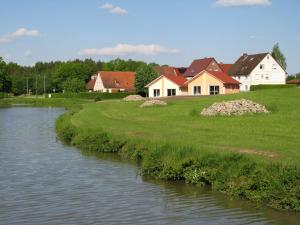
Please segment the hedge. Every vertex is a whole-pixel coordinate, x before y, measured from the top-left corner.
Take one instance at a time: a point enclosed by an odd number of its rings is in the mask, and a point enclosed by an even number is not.
[[[132,92],[127,92],[109,93],[90,92],[83,92],[81,93],[55,93],[51,94],[52,98],[73,98],[92,99],[99,99],[99,98],[103,100],[112,99],[121,99],[129,95],[136,94]]]
[[[296,87],[296,85],[292,84],[284,84],[282,85],[252,85],[250,88],[251,91],[263,90],[268,89],[275,89],[290,88]]]

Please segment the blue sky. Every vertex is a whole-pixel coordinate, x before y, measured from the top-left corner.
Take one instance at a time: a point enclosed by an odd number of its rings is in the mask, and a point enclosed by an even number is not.
[[[289,73],[300,72],[300,31],[299,27],[300,15],[300,0],[184,0],[106,0],[28,0],[24,1],[14,0],[0,0],[0,55],[7,61],[12,61],[25,65],[31,65],[38,61],[65,60],[80,58],[91,58],[104,61],[119,57],[125,59],[129,58],[178,66],[188,66],[193,59],[212,56],[225,63],[233,63],[242,53],[257,53],[270,51],[273,45],[278,42],[287,59]]]

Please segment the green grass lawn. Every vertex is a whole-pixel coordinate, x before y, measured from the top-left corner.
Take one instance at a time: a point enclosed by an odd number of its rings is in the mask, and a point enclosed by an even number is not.
[[[96,131],[101,130],[108,132],[110,134],[129,139],[152,143],[167,143],[172,146],[181,147],[191,147],[196,151],[214,151],[223,152],[232,151],[245,152],[255,158],[266,160],[279,160],[285,162],[295,162],[300,161],[300,88],[290,88],[288,89],[278,89],[244,93],[232,95],[205,97],[185,99],[167,99],[168,106],[161,106],[146,108],[139,108],[140,102],[106,101],[95,103],[85,104],[82,110],[72,117],[72,123],[79,128],[88,128]],[[215,102],[244,98],[252,100],[264,105],[272,112],[269,114],[250,115],[231,117],[206,117],[200,116],[200,112],[204,107],[208,107]]]

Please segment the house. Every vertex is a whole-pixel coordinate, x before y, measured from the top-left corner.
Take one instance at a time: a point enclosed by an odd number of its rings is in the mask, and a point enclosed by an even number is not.
[[[205,70],[209,72],[212,71],[218,72],[222,72],[222,70],[217,62],[214,58],[201,58],[203,59],[198,59],[193,61],[191,65],[187,68],[183,75],[187,80],[188,80],[199,74],[201,72]]]
[[[92,78],[87,85],[90,90],[93,85],[93,91],[100,92],[108,92],[110,93],[115,92],[134,91],[135,89],[135,84],[134,86],[135,80],[135,73],[133,72],[126,72],[106,71],[100,71],[96,76],[96,78],[94,82]]]
[[[222,71],[208,71],[204,70],[186,82],[185,84],[187,87],[188,91],[188,95],[211,95],[228,94],[239,93],[240,89],[239,88],[240,83]]]
[[[252,55],[244,54],[238,59],[228,71],[228,74],[241,83],[240,87],[241,91],[249,91],[251,85],[270,84],[285,84],[286,74],[285,70],[278,64],[271,54],[267,53],[262,53],[260,54],[256,54]]]
[[[167,74],[163,74],[145,86],[148,88],[149,98],[162,97],[172,96],[181,95],[187,95],[187,87],[184,85],[187,80],[182,76],[179,76]]]
[[[149,97],[151,98],[172,96],[179,95],[184,96],[207,95],[230,94],[239,92],[239,85],[240,83],[222,71],[208,71],[204,70],[197,74],[189,80],[182,76],[162,75],[148,84],[147,86],[149,90]]]
[[[300,79],[293,79],[286,82],[288,84],[293,84],[299,86],[300,86]]]
[[[97,73],[96,75],[92,75],[90,80],[89,81],[86,86],[86,89],[90,92],[92,92],[94,89],[95,84],[97,77]]]

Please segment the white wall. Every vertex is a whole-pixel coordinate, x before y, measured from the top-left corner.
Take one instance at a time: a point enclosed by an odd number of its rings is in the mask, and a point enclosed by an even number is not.
[[[240,76],[240,80],[238,77],[232,77],[234,78],[240,82],[241,82],[240,89],[242,91],[246,91],[250,90],[250,86],[252,85],[267,84],[285,84],[286,77],[286,73],[270,54],[268,54],[256,67],[251,73],[249,76]],[[260,65],[263,65],[263,69],[260,69]]]
[[[104,87],[102,80],[100,76],[100,74],[98,74],[94,87],[94,91],[101,92],[107,92],[107,91]]]
[[[160,96],[158,97],[167,97],[167,89],[176,89],[176,95],[180,95],[182,94],[179,88],[179,86],[168,79],[164,77],[161,78],[151,85],[150,85],[148,89],[149,91],[149,96],[150,98],[154,98],[154,89],[159,89],[160,91]]]

